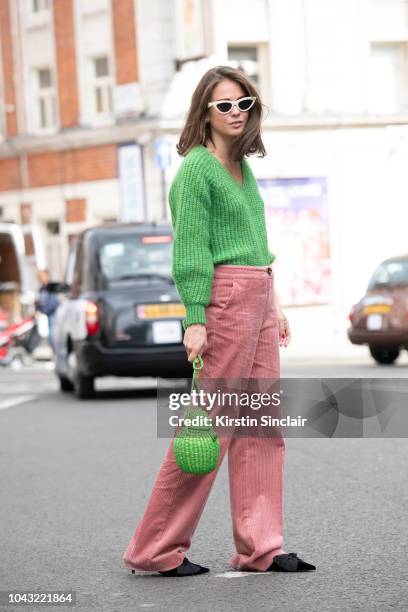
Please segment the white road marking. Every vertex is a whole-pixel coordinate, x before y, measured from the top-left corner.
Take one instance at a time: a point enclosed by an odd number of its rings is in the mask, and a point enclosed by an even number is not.
[[[6,400],[0,401],[0,410],[6,409],[27,402],[31,401],[37,398],[37,396],[33,395],[26,395],[24,396],[19,396],[12,398],[10,398]]]
[[[58,384],[53,382],[43,383],[38,383],[33,381],[33,383],[29,384],[13,384],[14,397],[19,396],[31,395],[34,386],[38,389],[40,388],[41,392],[50,390],[55,391],[58,389]],[[5,385],[0,391],[0,398],[10,398],[11,392],[6,390]]]
[[[255,576],[259,575],[270,574],[270,572],[264,572],[256,571],[252,572],[238,571],[228,571],[228,572],[217,574],[215,574],[215,577],[232,578],[240,578],[246,576]]]
[[[251,571],[245,572],[247,571],[228,571],[223,573],[214,574],[213,577],[229,578],[240,578],[248,576],[255,576],[268,574],[269,576],[272,572]],[[133,576],[147,576],[156,575],[158,572],[151,572],[140,570],[136,570],[134,574],[132,573]],[[153,604],[140,604],[140,607],[149,605]],[[129,569],[129,574],[132,571]]]

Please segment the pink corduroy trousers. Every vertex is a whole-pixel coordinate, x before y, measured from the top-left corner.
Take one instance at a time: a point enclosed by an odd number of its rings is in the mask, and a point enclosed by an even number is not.
[[[169,570],[183,562],[227,448],[231,515],[236,552],[230,560],[230,567],[240,570],[266,571],[275,556],[286,552],[283,548],[283,493],[285,442],[283,437],[229,437],[221,437],[219,463],[213,472],[202,475],[189,474],[181,471],[175,460],[171,441],[157,476],[144,513],[123,555],[123,562],[126,568],[150,571]],[[222,264],[215,266],[211,300],[206,309],[207,346],[201,354],[204,364],[199,373],[199,378],[268,379],[280,379],[279,328],[274,293],[274,279],[273,266],[242,266]]]

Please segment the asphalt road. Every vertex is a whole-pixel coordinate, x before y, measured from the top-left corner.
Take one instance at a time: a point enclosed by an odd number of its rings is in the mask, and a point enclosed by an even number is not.
[[[0,453],[1,487],[0,522],[0,590],[74,590],[77,596],[76,610],[123,611],[143,609],[198,612],[221,610],[309,611],[314,612],[406,609],[408,598],[408,542],[406,524],[408,501],[408,447],[406,439],[287,439],[285,469],[285,550],[294,552],[317,566],[315,573],[235,573],[227,563],[234,550],[229,510],[227,461],[222,464],[187,556],[212,568],[208,574],[191,578],[169,579],[156,574],[131,576],[122,566],[122,555],[144,509],[157,471],[170,440],[156,437],[156,388],[154,379],[97,381],[97,397],[91,401],[80,401],[59,393],[53,372],[41,364],[14,372],[0,370]],[[316,376],[406,376],[408,369],[405,361],[395,368],[374,366],[370,361],[358,363],[324,363],[284,365],[283,375]]]

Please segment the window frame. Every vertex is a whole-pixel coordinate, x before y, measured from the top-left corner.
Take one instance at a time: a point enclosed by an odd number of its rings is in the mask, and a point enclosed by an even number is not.
[[[36,132],[52,132],[58,127],[57,96],[54,73],[52,67],[48,65],[44,66],[34,66],[31,68],[32,74],[32,88],[35,100],[35,108],[33,116],[33,127]],[[50,85],[47,87],[41,87],[40,80],[40,72],[44,70],[48,70],[50,75]],[[41,124],[44,111],[45,125]]]
[[[114,85],[112,61],[108,53],[104,55],[92,55],[89,59],[89,66],[91,90],[91,114],[93,118],[99,118],[112,117],[114,112],[113,103],[113,87]],[[101,59],[106,59],[107,61],[108,74],[101,76],[97,76],[96,71],[96,62]],[[97,101],[98,91],[102,102],[102,110],[98,112],[98,105]]]

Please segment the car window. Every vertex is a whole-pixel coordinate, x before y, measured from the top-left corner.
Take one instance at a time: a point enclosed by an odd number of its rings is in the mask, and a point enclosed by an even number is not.
[[[120,236],[105,237],[100,240],[98,250],[100,270],[106,280],[112,282],[123,280],[145,274],[158,274],[171,277],[172,267],[172,235],[124,235]]]
[[[399,261],[385,262],[377,268],[369,282],[368,289],[372,288],[378,285],[408,285],[408,260],[401,260]]]

